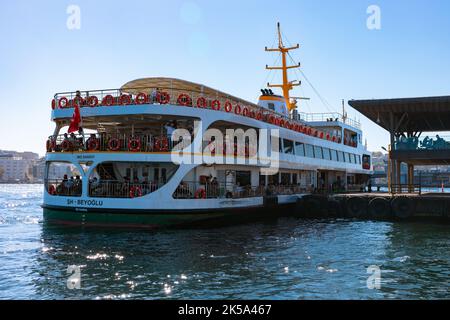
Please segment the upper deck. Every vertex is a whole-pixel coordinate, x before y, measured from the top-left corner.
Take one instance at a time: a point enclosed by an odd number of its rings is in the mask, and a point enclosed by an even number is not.
[[[337,143],[344,143],[350,146],[357,147],[357,141],[351,142],[345,138],[341,130],[328,130],[327,127],[344,128],[353,128],[355,132],[360,133],[360,126],[358,122],[348,120],[344,123],[342,116],[338,114],[309,114],[303,113],[297,114],[293,113],[289,117],[217,90],[198,84],[177,79],[165,78],[147,78],[130,81],[119,89],[108,89],[77,92],[65,92],[55,94],[52,104],[52,119],[59,123],[61,127],[69,124],[72,113],[71,109],[78,105],[81,109],[84,126],[95,125],[100,117],[104,122],[110,117],[133,115],[139,114],[153,106],[168,108],[173,107],[187,107],[200,117],[204,111],[221,112],[228,116],[250,118],[293,131]],[[172,115],[176,116],[179,110],[173,109]],[[181,111],[180,116],[184,116]]]

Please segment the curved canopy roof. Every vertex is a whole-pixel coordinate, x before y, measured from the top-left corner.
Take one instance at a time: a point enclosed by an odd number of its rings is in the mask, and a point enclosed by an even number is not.
[[[230,99],[243,104],[251,105],[255,105],[255,104],[231,95],[212,88],[208,87],[204,85],[191,82],[184,80],[174,78],[156,77],[149,78],[143,78],[131,81],[125,84],[120,89],[128,93],[137,94],[143,91],[150,91],[155,88],[163,89],[168,90],[176,90],[190,92],[202,93],[208,96],[220,98]]]

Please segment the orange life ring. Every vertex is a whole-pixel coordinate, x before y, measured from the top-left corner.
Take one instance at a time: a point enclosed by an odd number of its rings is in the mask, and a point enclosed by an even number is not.
[[[103,105],[107,106],[111,106],[115,104],[115,98],[111,95],[107,95],[103,98],[102,103]]]
[[[130,138],[129,140],[128,147],[129,151],[134,152],[139,152],[141,149],[141,141],[137,138]]]
[[[119,104],[122,105],[130,105],[132,101],[131,96],[126,94],[122,94],[119,98]]]
[[[88,150],[90,151],[94,151],[98,150],[99,146],[99,140],[96,138],[92,139],[90,139],[88,143]]]
[[[143,193],[141,187],[139,186],[132,186],[130,189],[130,194],[129,192],[130,198],[141,197],[142,197]]]
[[[206,190],[202,188],[200,189],[198,189],[195,193],[195,199],[206,199]]]
[[[140,93],[136,96],[135,101],[137,105],[140,105],[148,103],[148,95],[144,93]]]
[[[211,103],[211,108],[216,111],[220,110],[221,104],[219,100],[213,100]]]
[[[224,107],[226,112],[228,113],[232,111],[232,106],[231,102],[227,101],[226,102]]]
[[[207,100],[203,97],[199,97],[197,100],[197,107],[200,108],[206,108],[207,106]]]
[[[119,139],[115,138],[111,138],[108,143],[108,149],[111,151],[118,151],[120,148],[121,144]]]
[[[98,105],[99,101],[97,97],[95,96],[90,96],[87,98],[87,102],[88,106],[92,107],[96,107]]]
[[[191,106],[192,104],[192,100],[189,95],[183,93],[179,95],[177,100],[177,104],[183,106]]]
[[[170,101],[170,95],[166,92],[159,92],[157,95],[157,99],[158,103],[163,104],[168,104]]]
[[[69,105],[68,99],[65,97],[63,97],[59,99],[58,104],[59,108],[63,109],[68,107]]]
[[[56,195],[56,189],[54,185],[50,185],[48,189],[48,193],[51,195]]]

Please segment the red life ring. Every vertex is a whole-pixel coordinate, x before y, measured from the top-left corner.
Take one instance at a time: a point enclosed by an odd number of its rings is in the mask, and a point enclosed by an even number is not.
[[[330,136],[329,133],[327,133],[326,138],[326,140],[330,140]]]
[[[312,135],[312,131],[313,133],[312,128],[307,128],[307,133],[308,135]]]
[[[129,192],[130,198],[141,197],[143,196],[143,194],[142,190],[140,186],[132,186],[130,189],[130,194]]]
[[[141,141],[137,138],[130,138],[129,140],[128,147],[129,151],[134,152],[139,152],[141,149]]]
[[[191,106],[192,104],[192,100],[189,95],[185,94],[181,94],[178,96],[177,103],[178,105],[185,106]]]
[[[166,92],[161,92],[157,94],[157,99],[158,103],[163,104],[168,104],[170,101],[170,95]]]
[[[61,145],[62,150],[66,152],[71,150],[72,148],[72,143],[70,141],[66,140],[64,140]]]
[[[144,93],[140,93],[136,96],[135,101],[137,105],[140,105],[148,103],[148,95]]]
[[[250,110],[250,115],[249,116],[254,119],[256,118],[256,112],[252,110],[251,112]]]
[[[200,108],[206,108],[207,106],[207,100],[203,97],[199,97],[197,100],[197,107]]]
[[[227,101],[226,102],[224,107],[226,112],[228,113],[232,111],[232,106],[231,102]]]
[[[258,112],[256,115],[256,119],[258,120],[262,120],[263,117],[262,112]]]
[[[195,193],[195,199],[206,199],[206,193],[205,189],[201,188],[202,189],[198,189]]]
[[[99,146],[99,140],[96,138],[92,139],[90,139],[88,143],[88,150],[90,151],[94,151],[98,150]]]
[[[273,115],[269,115],[267,119],[269,120],[267,121],[271,124],[274,124],[275,122],[275,117]]]
[[[87,98],[87,102],[88,106],[92,107],[96,107],[97,106],[99,101],[97,97],[95,96],[90,96]]]
[[[120,148],[121,144],[119,139],[115,138],[111,138],[108,143],[108,149],[111,151],[118,151]]]
[[[282,120],[281,119],[276,117],[275,120],[275,125],[280,126]]]
[[[334,135],[332,138],[333,143],[334,142],[336,142],[336,137]]]
[[[169,142],[166,136],[161,138],[156,138],[154,142],[154,150],[158,152],[168,152],[169,150]]]
[[[48,189],[48,193],[51,195],[56,195],[56,189],[54,185],[50,185]]]
[[[211,108],[216,111],[220,110],[221,104],[219,100],[213,100],[211,103]]]
[[[111,106],[115,104],[115,98],[111,95],[107,95],[103,98],[102,103],[103,105],[107,106]]]
[[[249,112],[248,108],[244,107],[242,111],[242,115],[246,117],[249,117],[250,116],[250,112]]]
[[[234,110],[235,114],[240,115],[242,110],[240,105],[238,104],[236,105]]]
[[[53,111],[56,107],[56,100],[54,99],[52,99],[51,105]]]
[[[319,136],[322,140],[324,136],[324,133],[322,132],[320,132]]]
[[[119,104],[122,105],[130,105],[132,101],[131,96],[126,94],[122,94],[119,99]]]
[[[65,97],[63,97],[59,99],[58,104],[59,108],[63,109],[68,107],[69,105],[68,99]]]

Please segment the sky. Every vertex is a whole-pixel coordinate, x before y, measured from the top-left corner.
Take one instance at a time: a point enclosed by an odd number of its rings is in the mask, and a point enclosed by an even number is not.
[[[251,0],[203,1],[166,0],[162,1],[50,0],[3,0],[0,7],[0,138],[0,150],[34,151],[44,156],[46,138],[53,133],[54,125],[50,120],[52,96],[58,92],[107,88],[118,88],[128,81],[139,78],[159,76],[179,78],[203,84],[256,103],[261,88],[270,80],[280,81],[281,75],[265,71],[265,65],[274,63],[277,54],[264,52],[264,47],[274,45],[276,38],[276,23],[280,21],[284,37],[292,44],[300,43],[301,48],[291,53],[293,58],[302,64],[302,71],[327,103],[322,101],[305,79],[296,77],[298,73],[291,72],[290,78],[302,80],[303,86],[293,91],[291,95],[309,97],[310,101],[299,103],[299,112],[317,112],[341,111],[341,100],[450,95],[450,1],[446,0],[370,0],[305,0],[255,1]],[[370,150],[377,151],[389,143],[388,133],[347,105],[348,116],[360,119]],[[368,28],[367,22],[374,22],[368,8],[374,4],[380,11],[379,28]],[[73,5],[79,9],[79,24],[74,23]]]

